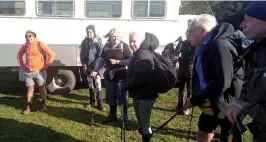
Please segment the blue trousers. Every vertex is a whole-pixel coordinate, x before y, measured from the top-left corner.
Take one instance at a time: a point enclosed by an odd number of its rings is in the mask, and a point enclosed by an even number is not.
[[[127,105],[127,99],[126,92],[120,92],[120,91],[118,87],[118,81],[113,81],[105,80],[106,96],[106,100],[108,105],[114,105],[121,104],[122,100],[123,101],[123,105]]]

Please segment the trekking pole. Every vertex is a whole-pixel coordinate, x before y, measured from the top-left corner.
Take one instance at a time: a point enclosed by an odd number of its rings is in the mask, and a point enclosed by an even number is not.
[[[119,80],[118,85],[119,94],[121,98],[121,106],[120,104],[121,108],[121,142],[125,142],[125,121],[124,106],[124,102],[122,93],[121,88],[121,84],[123,81],[124,80]]]
[[[194,109],[193,107],[192,110],[189,124],[189,135],[191,133],[192,121],[193,117]]]
[[[237,141],[242,141],[241,139],[241,135],[247,131],[247,128],[245,127],[240,119],[239,115],[237,118],[237,121],[233,123],[233,124],[229,133],[228,142],[233,142],[234,135],[237,133],[240,133],[240,140]]]
[[[156,133],[161,129],[173,119],[179,114],[184,111],[184,108],[181,109],[177,112],[168,120],[164,123],[152,133],[152,136],[155,132]],[[213,82],[212,80],[208,85],[197,94],[195,95],[197,95],[207,90]],[[184,106],[186,106],[187,102],[186,102]]]
[[[233,141],[233,137],[236,127],[237,123],[236,125],[236,122],[234,122],[231,129],[229,133],[228,142],[232,142]]]

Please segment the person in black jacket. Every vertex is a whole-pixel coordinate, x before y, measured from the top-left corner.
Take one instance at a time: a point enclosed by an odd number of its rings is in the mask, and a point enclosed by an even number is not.
[[[266,141],[266,69],[266,35],[266,1],[253,1],[248,7],[245,13],[245,18],[239,26],[242,28],[243,32],[247,39],[255,41],[247,48],[251,49],[247,55],[246,65],[247,63],[246,74],[245,73],[246,79],[241,92],[241,95],[238,100],[233,101],[227,108],[227,116],[229,120],[233,123],[238,119],[242,119],[247,115],[252,118],[252,122],[247,125],[250,131],[253,136],[253,142],[262,142]]]
[[[189,40],[186,40],[181,42],[181,48],[180,50],[181,56],[178,58],[179,66],[177,74],[179,82],[178,84],[179,88],[178,97],[178,102],[176,108],[176,112],[180,111],[181,108],[182,110],[184,103],[184,90],[186,85],[187,91],[187,98],[189,98],[191,96],[192,92],[192,77],[194,61],[196,56],[196,52],[195,47],[192,46]],[[189,113],[189,109],[182,112],[186,115],[190,114]]]
[[[153,60],[153,56],[150,50],[154,51],[159,45],[159,41],[156,36],[150,33],[144,33],[143,38],[145,34],[145,39],[140,45],[138,51],[134,52],[129,63],[128,68],[128,78],[126,82],[121,85],[123,90],[129,92],[129,96],[133,98],[133,103],[137,118],[140,128],[139,132],[141,133],[143,142],[152,142],[152,133],[150,125],[150,117],[152,108],[158,96],[154,79],[155,78],[154,73],[154,68],[155,64]]]
[[[234,47],[227,38],[231,37],[234,33],[234,29],[232,25],[227,23],[222,23],[218,25],[214,16],[206,14],[203,14],[193,20],[188,29],[187,35],[192,45],[196,47],[197,54],[193,76],[193,93],[191,98],[187,100],[186,104],[185,109],[190,108],[197,106],[201,109],[202,112],[200,116],[198,124],[199,130],[197,134],[197,141],[201,142],[204,141],[210,142],[214,136],[214,131],[219,124],[221,128],[221,141],[227,141],[228,133],[232,125],[225,115],[226,110],[226,106],[234,99],[233,95],[225,92],[231,85],[233,78],[233,57],[230,51],[233,51],[236,55],[237,53]],[[239,135],[234,135],[234,139],[239,139]],[[241,89],[241,85],[237,86]]]
[[[99,71],[95,77],[92,77],[91,74],[96,64],[96,61],[101,54],[103,47],[102,41],[101,41],[99,37],[97,37],[95,33],[95,29],[94,25],[88,25],[86,29],[87,37],[83,40],[81,44],[80,59],[81,62],[84,75],[86,74],[89,87],[89,95],[90,101],[84,106],[87,107],[92,107],[96,106],[95,103],[94,84],[95,81],[96,91],[97,108],[100,109],[98,110],[104,111],[104,108],[102,103],[102,99],[101,84],[102,70],[103,68]]]

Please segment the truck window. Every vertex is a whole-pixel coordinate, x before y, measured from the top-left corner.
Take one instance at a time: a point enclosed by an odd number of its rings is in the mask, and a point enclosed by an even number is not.
[[[88,18],[117,18],[121,17],[122,9],[122,1],[112,1],[108,0],[104,1],[94,0],[86,0],[85,3],[85,16]]]
[[[37,7],[36,5],[37,11],[37,15],[40,16],[58,17],[70,17],[74,16],[74,0],[38,0],[37,2],[36,0]]]
[[[4,1],[1,0],[0,3],[0,16],[21,16],[25,15],[25,1],[21,0],[15,1],[15,0],[13,1],[9,1],[11,0],[7,1],[8,0]]]
[[[165,17],[166,5],[166,0],[132,0],[132,17],[135,18],[163,18]]]

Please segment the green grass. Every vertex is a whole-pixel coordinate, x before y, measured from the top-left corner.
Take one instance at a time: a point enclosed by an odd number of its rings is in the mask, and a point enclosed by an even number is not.
[[[25,92],[13,88],[7,94],[8,91],[0,95],[0,141],[7,142],[24,141],[22,142],[31,141],[36,141],[47,142],[51,141],[62,142],[88,141],[95,142],[108,142],[110,141],[115,142],[120,141],[120,137],[121,131],[119,122],[112,124],[102,124],[101,121],[107,116],[109,109],[105,103],[107,110],[106,112],[101,112],[93,108],[87,109],[83,107],[84,104],[88,99],[86,88],[72,91],[70,95],[52,95],[48,100],[49,111],[47,113],[35,111],[28,115],[21,115],[21,110],[24,106],[26,101]],[[186,142],[195,141],[195,133],[197,130],[197,122],[199,114],[199,110],[195,108],[192,126],[192,133],[188,134],[189,122],[187,117],[178,115],[177,117],[164,127],[165,128],[153,137],[155,142]],[[172,110],[176,104],[177,99],[176,94],[177,90],[174,89],[169,92],[160,96],[156,102],[152,112],[151,121],[152,129],[154,130],[175,114]],[[126,140],[134,142],[141,141],[141,137],[137,130],[138,127],[134,111],[132,105],[132,99],[129,99],[129,115],[128,113],[129,122],[126,133]],[[249,132],[244,135],[244,141],[247,142],[251,141],[251,136]],[[36,109],[39,105],[36,99],[34,106]],[[120,109],[118,109],[118,117],[120,117]],[[21,93],[12,93],[18,91]]]

